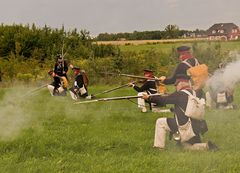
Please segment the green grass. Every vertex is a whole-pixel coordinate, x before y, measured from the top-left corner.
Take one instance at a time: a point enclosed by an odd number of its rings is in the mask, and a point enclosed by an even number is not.
[[[172,113],[142,113],[137,109],[135,104],[126,100],[107,102],[99,102],[90,104],[74,105],[70,97],[51,97],[48,92],[44,89],[35,95],[29,97],[21,98],[19,95],[12,100],[6,102],[6,98],[10,92],[15,94],[16,90],[0,89],[1,122],[5,122],[7,117],[13,122],[22,120],[22,122],[13,126],[18,129],[18,132],[8,133],[4,136],[0,134],[1,139],[0,144],[0,162],[1,172],[22,172],[78,172],[95,173],[129,172],[143,173],[148,172],[180,173],[184,172],[199,173],[197,172],[211,173],[226,173],[239,172],[240,168],[239,161],[240,163],[240,110],[228,110],[224,111],[216,110],[208,110],[206,117],[208,123],[209,129],[208,133],[203,138],[205,141],[210,139],[215,142],[220,148],[218,152],[198,151],[184,151],[176,147],[174,141],[167,140],[167,151],[159,151],[152,148],[153,143],[154,129],[156,119],[163,116],[167,116],[171,117]],[[126,88],[115,92],[104,95],[101,97],[129,95],[137,94],[130,88]],[[95,93],[110,88],[109,86],[90,87],[90,93]],[[235,101],[238,105],[240,101],[239,87],[235,94]],[[2,113],[3,109],[8,109],[8,116]],[[7,129],[0,128],[1,132]],[[17,128],[18,125],[22,127]]]
[[[184,42],[180,42],[176,43],[167,43],[149,44],[129,45],[123,45],[119,46],[122,51],[132,51],[136,52],[150,50],[160,51],[166,53],[171,51],[173,47],[175,48],[181,45],[187,45],[192,46],[190,45],[194,43]],[[234,50],[239,50],[240,42],[240,41],[230,41],[226,42],[222,41],[220,43],[222,47],[221,51]],[[211,44],[215,44],[219,42],[213,42],[201,41],[203,42],[198,42],[199,45],[204,46],[208,46],[209,42]]]

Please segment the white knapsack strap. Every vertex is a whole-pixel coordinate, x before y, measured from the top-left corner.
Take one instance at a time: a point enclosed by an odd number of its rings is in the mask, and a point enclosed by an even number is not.
[[[181,62],[187,65],[187,66],[191,68],[192,67],[194,67],[189,63],[186,61],[188,60],[185,60]],[[199,63],[197,59],[195,58],[194,57],[195,63],[195,65],[194,66],[200,65],[199,64]]]
[[[180,90],[185,93],[189,96],[191,95],[196,96],[196,92],[193,90],[192,89],[193,93],[192,95],[189,91],[185,90]],[[178,106],[183,113],[185,114],[185,111],[182,109],[184,108],[182,108],[179,106]]]
[[[176,123],[178,127],[180,126],[176,115],[175,114]],[[190,121],[191,123],[191,120],[188,116],[188,121],[186,122]]]
[[[187,95],[191,95],[195,96],[196,98],[196,92],[193,90],[192,89],[193,93],[192,95],[190,92],[186,90],[180,90],[183,92],[187,94]]]
[[[199,63],[197,59],[195,58],[194,57],[195,61],[195,66],[199,65]]]

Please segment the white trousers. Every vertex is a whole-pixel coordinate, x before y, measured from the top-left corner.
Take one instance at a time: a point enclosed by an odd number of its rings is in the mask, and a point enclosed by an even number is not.
[[[165,148],[165,144],[166,136],[167,131],[170,131],[170,129],[167,123],[167,118],[159,118],[158,120],[157,118],[155,129],[154,145],[154,147],[163,148],[161,149]]]
[[[192,145],[187,143],[183,143],[183,145],[184,149],[189,150],[208,150],[208,144],[206,143],[196,143]]]
[[[53,95],[54,97],[54,86],[52,85],[47,85],[47,87],[52,97]],[[58,90],[59,93],[62,93],[64,91],[63,87],[59,87]]]
[[[206,92],[205,96],[206,98],[206,106],[208,107],[212,107],[212,100],[211,96],[209,92]]]
[[[78,97],[73,91],[69,90],[69,92],[71,96],[72,99],[74,100],[78,100]]]
[[[52,96],[53,96],[54,86],[52,85],[47,85],[47,87],[51,95]]]
[[[145,100],[141,98],[138,98],[138,107],[140,108],[144,108],[145,106]],[[140,92],[139,91],[138,96],[144,96],[142,95],[146,92]]]
[[[155,132],[154,143],[154,147],[157,147],[163,149],[165,148],[166,133],[171,131],[167,123],[167,118],[158,118],[156,122]],[[189,150],[208,150],[208,146],[207,143],[196,143],[192,145],[188,143],[182,143],[184,149]]]

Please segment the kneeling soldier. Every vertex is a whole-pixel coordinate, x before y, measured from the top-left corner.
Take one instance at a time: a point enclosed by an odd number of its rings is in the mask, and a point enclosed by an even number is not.
[[[73,100],[76,100],[80,98],[80,97],[85,98],[88,96],[87,85],[85,80],[84,79],[86,76],[83,75],[87,75],[83,72],[81,72],[79,67],[74,67],[71,69],[73,69],[75,77],[75,80],[72,88],[68,89],[70,90],[70,94]]]
[[[213,150],[217,149],[217,146],[211,142],[203,143],[201,141],[200,134],[204,133],[208,130],[205,120],[197,120],[186,116],[185,112],[187,107],[188,101],[188,95],[185,91],[190,92],[188,93],[194,94],[190,86],[188,76],[181,75],[177,79],[175,84],[176,88],[175,92],[167,96],[152,96],[144,95],[143,98],[151,102],[157,103],[168,104],[174,104],[174,118],[161,118],[157,119],[156,124],[155,130],[154,147],[161,149],[165,149],[165,140],[167,131],[174,134],[175,140],[178,140],[181,145],[186,149],[193,150]],[[187,137],[179,127],[183,127],[184,125],[186,128]],[[185,140],[182,140],[184,136]],[[178,136],[175,135],[178,134]]]
[[[154,78],[153,71],[148,69],[145,69],[144,72],[144,77],[148,78],[150,79],[145,80],[143,85],[140,87],[139,87],[133,83],[129,83],[130,88],[131,87],[133,87],[134,90],[138,92],[138,96],[142,96],[144,93],[151,94],[155,94],[157,93],[156,82],[156,81],[150,78]],[[142,109],[140,110],[143,112],[147,112],[147,109],[145,105],[145,100],[141,98],[138,98],[138,107]],[[156,106],[156,104],[152,105],[149,101],[147,101],[150,105],[150,109],[152,109],[152,106]]]
[[[66,77],[63,76],[61,77],[57,75],[56,75],[52,70],[47,73],[54,79],[54,82],[48,85],[47,86],[47,87],[49,91],[52,96],[66,96],[67,86],[68,88],[68,82],[66,78]]]

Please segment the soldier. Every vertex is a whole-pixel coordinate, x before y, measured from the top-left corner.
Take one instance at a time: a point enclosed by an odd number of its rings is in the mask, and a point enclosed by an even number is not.
[[[235,104],[233,104],[234,99],[233,94],[234,96],[234,89],[232,86],[231,88],[227,87],[224,85],[224,81],[220,80],[210,80],[209,83],[209,99],[215,102],[216,104],[216,108],[223,109],[235,109],[237,108]],[[226,64],[220,63],[219,65],[218,74],[219,76],[224,75],[225,65]],[[211,101],[209,105],[211,108]],[[212,86],[215,86],[213,89]],[[219,87],[216,87],[217,86]]]
[[[52,96],[66,96],[67,86],[68,86],[68,82],[65,76],[61,77],[55,74],[53,70],[51,70],[47,73],[54,79],[53,83],[48,85],[47,87],[49,91]]]
[[[181,75],[176,77],[176,83],[175,81],[176,91],[168,96],[152,96],[144,95],[143,98],[149,101],[154,103],[169,104],[174,104],[174,118],[161,118],[157,119],[156,124],[155,130],[154,147],[161,149],[165,149],[165,144],[166,132],[170,132],[174,134],[176,140],[181,140],[180,144],[186,149],[193,150],[214,150],[218,149],[217,146],[210,141],[203,143],[201,141],[200,134],[206,133],[207,129],[206,122],[203,120],[197,120],[186,116],[185,112],[187,107],[188,101],[188,95],[186,91],[192,94],[194,94],[195,91],[190,88],[188,76]],[[181,132],[182,127],[185,127],[185,130],[188,129],[185,134]],[[185,139],[183,142],[183,136]]]
[[[142,93],[152,94],[156,94],[157,92],[156,84],[155,80],[151,79],[154,78],[153,71],[148,69],[145,69],[144,72],[144,76],[150,79],[145,80],[145,81],[141,87],[139,87],[133,83],[129,83],[130,88],[131,87],[138,92],[138,96],[142,96],[144,94]],[[143,112],[147,112],[147,109],[145,105],[145,100],[141,98],[138,98],[138,107],[142,109],[140,110]],[[150,102],[150,109],[152,109],[152,106],[156,106],[156,104],[152,105]]]
[[[83,98],[88,98],[88,92],[87,87],[88,83],[88,79],[86,74],[83,70],[81,71],[79,67],[75,67],[71,65],[70,67],[73,69],[75,77],[75,79],[73,87],[68,90],[70,90],[70,94],[73,100],[76,100],[82,97]]]
[[[67,77],[68,68],[68,64],[66,60],[64,60],[62,55],[58,54],[57,57],[57,58],[54,68],[54,73],[59,76],[61,77],[63,76],[67,78],[65,79],[69,79]]]
[[[177,48],[178,58],[181,61],[177,66],[175,70],[171,76],[167,78],[165,76],[161,76],[160,78],[164,84],[168,85],[170,84],[174,84],[176,81],[176,76],[179,75],[187,75],[187,71],[189,68],[189,67],[185,62],[189,63],[190,65],[195,66],[197,63],[198,65],[198,60],[195,58],[193,56],[190,51],[190,47],[186,46],[181,46]]]
[[[171,76],[166,78],[165,76],[162,76],[159,78],[161,82],[167,85],[172,84],[174,84],[176,81],[177,75],[189,75],[187,71],[191,68],[199,65],[199,63],[197,59],[193,57],[192,53],[190,51],[190,47],[186,46],[181,46],[177,48],[178,57],[181,62],[178,64],[175,70]],[[194,85],[193,88],[195,90],[205,98],[204,93],[202,89],[204,83],[208,76],[207,67],[204,63],[204,65],[200,67],[200,69],[198,73],[205,73],[193,78],[198,80],[196,84],[192,83]],[[190,78],[194,83],[192,76],[189,76],[189,80]]]

